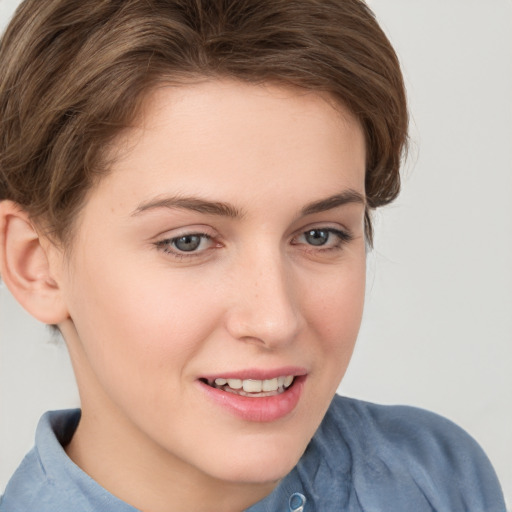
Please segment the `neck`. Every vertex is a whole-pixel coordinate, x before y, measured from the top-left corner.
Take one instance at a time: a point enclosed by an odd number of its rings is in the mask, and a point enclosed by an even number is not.
[[[114,410],[108,419],[102,410],[101,416],[94,413],[83,404],[81,421],[69,445],[65,448],[68,455],[82,470],[113,495],[138,509],[147,512],[182,512],[193,510],[197,512],[211,512],[213,503],[217,512],[240,512],[270,494],[277,482],[253,483],[227,482],[206,474],[158,446],[146,437],[143,432],[130,425]]]

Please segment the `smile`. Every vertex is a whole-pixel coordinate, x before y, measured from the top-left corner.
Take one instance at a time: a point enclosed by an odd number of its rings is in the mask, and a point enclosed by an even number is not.
[[[197,379],[200,390],[210,401],[229,413],[245,421],[258,422],[272,422],[288,416],[297,406],[302,396],[309,373],[306,368],[290,366],[270,369],[256,368],[232,371],[220,371],[216,374],[204,375]]]
[[[264,380],[248,379],[222,378],[217,378],[213,380],[205,380],[208,385],[217,389],[242,396],[259,397],[264,397],[275,396],[281,394],[293,384],[295,376],[291,375],[287,375]]]

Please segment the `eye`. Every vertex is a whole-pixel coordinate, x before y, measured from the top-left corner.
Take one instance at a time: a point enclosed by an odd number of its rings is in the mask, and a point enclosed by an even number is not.
[[[203,235],[192,234],[194,235],[187,235],[177,238],[173,239],[172,242],[173,246],[180,251],[187,252],[191,252],[196,250],[200,247],[203,240]]]
[[[202,233],[188,233],[180,236],[162,240],[156,243],[157,247],[162,249],[167,253],[174,254],[178,256],[194,255],[196,253],[200,253],[210,248],[213,244],[212,238],[208,234]]]
[[[321,248],[327,250],[340,248],[343,244],[352,240],[352,235],[349,233],[338,229],[330,228],[313,228],[315,229],[310,229],[302,233],[294,239],[293,243],[294,245],[301,244],[305,244],[309,246]]]
[[[304,233],[304,237],[307,243],[314,246],[321,246],[327,244],[332,233],[326,230],[314,229],[308,231]]]

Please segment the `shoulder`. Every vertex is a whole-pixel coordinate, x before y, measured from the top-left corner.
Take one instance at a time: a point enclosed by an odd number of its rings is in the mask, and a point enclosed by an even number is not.
[[[46,413],[39,422],[36,437],[36,445],[25,457],[8,483],[3,497],[0,502],[0,512],[22,512],[36,510],[47,511],[46,505],[47,497],[53,494],[57,494],[55,489],[56,481],[44,462],[40,452],[40,447],[44,451],[49,450],[53,453],[58,443],[52,429],[50,413]]]
[[[451,421],[435,413],[416,407],[396,405],[382,405],[340,396],[335,396],[326,416],[326,423],[330,429],[354,432],[359,432],[357,436],[350,436],[354,442],[367,442],[371,439],[375,441],[379,441],[378,446],[390,445],[395,449],[402,449],[408,452],[415,451],[422,446],[428,445],[429,449],[435,448],[449,454],[456,447],[464,447],[479,455],[481,450],[475,440],[461,428]]]
[[[431,412],[409,406],[387,406],[336,396],[333,401],[319,430],[313,441],[324,456],[341,458],[350,456],[350,475],[355,493],[368,504],[363,509],[373,510],[372,495],[382,505],[383,501],[396,510],[405,510],[414,503],[415,510],[460,510],[490,512],[504,512],[505,507],[500,486],[495,473],[486,455],[473,438],[462,429],[449,420]],[[419,508],[422,501],[426,508]]]
[[[489,466],[489,461],[477,442],[464,430],[448,419],[432,412],[411,406],[381,405],[339,396],[336,395],[326,417],[326,425],[329,430],[341,433],[354,446],[360,445],[366,452],[370,449],[380,456],[385,456],[390,449],[393,455],[408,455],[408,461],[413,460],[428,465],[440,466],[444,463],[453,470],[453,465],[462,465],[465,469],[472,458],[485,467]]]
[[[34,447],[25,457],[6,487],[5,494],[0,497],[0,512],[23,512],[37,509],[35,508],[42,489],[45,484],[45,476],[40,464],[36,449]]]
[[[47,412],[40,420],[36,434],[36,445],[23,460],[7,485],[4,496],[0,498],[0,512],[54,512],[58,510],[79,510],[83,512],[102,510],[109,510],[109,512],[136,512],[133,508],[123,503],[103,489],[71,461],[63,448],[72,437],[80,418],[80,410]]]

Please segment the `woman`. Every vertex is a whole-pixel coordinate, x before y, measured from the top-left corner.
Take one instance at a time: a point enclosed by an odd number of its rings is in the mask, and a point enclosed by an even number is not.
[[[399,189],[399,163],[406,143],[407,113],[402,78],[395,54],[367,7],[361,1],[90,1],[24,2],[7,31],[1,49],[1,276],[20,304],[42,322],[58,327],[67,344],[81,396],[81,410],[45,414],[38,429],[36,444],[8,485],[0,510],[231,510],[505,510],[498,482],[483,452],[464,432],[442,418],[410,408],[384,407],[333,396],[348,364],[361,319],[365,280],[365,256],[372,239],[371,211],[395,199]]]

